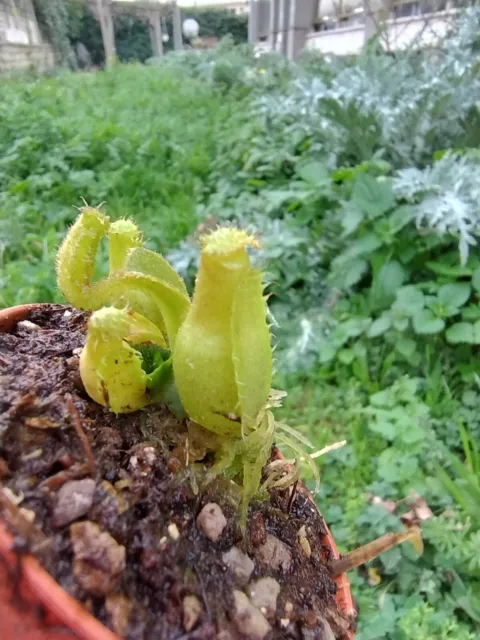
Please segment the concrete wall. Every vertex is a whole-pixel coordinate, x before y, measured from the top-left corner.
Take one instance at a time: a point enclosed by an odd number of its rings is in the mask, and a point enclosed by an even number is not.
[[[340,56],[358,54],[361,50],[364,44],[365,38],[365,30],[364,25],[357,25],[349,27],[321,32],[312,32],[307,36],[306,45],[306,49],[313,49],[325,54],[330,54]]]
[[[29,45],[6,43],[0,43],[0,73],[25,69],[34,68],[40,71],[48,70],[54,66],[54,55],[51,46],[47,44],[35,45]]]
[[[29,44],[40,45],[42,41],[31,0],[4,0],[4,2],[0,2],[0,42],[10,42],[14,44]]]
[[[386,49],[393,51],[416,47],[424,47],[433,46],[446,35],[455,16],[455,10],[449,10],[435,14],[405,17],[386,21],[386,36],[380,41]],[[327,31],[311,32],[307,37],[306,48],[314,49],[325,54],[342,55],[359,54],[365,42],[365,25],[359,24]]]
[[[41,36],[31,0],[3,0],[0,4],[0,72],[4,72],[32,68],[44,71],[54,66],[55,61],[52,47],[48,44],[42,42]]]

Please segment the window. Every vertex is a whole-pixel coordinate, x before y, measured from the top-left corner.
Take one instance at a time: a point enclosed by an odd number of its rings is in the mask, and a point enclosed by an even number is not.
[[[418,15],[420,12],[420,2],[408,2],[394,6],[393,14],[395,18],[401,18]]]

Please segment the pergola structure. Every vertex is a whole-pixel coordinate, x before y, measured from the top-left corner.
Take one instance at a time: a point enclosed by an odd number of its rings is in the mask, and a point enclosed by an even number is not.
[[[295,59],[304,47],[307,35],[311,30],[318,14],[319,0],[250,0],[249,19],[249,42],[254,43],[264,40],[268,42],[270,49],[279,51],[289,59]]]
[[[113,21],[113,14],[125,11],[146,19],[148,23],[153,52],[155,56],[163,56],[162,17],[171,13],[173,18],[173,37],[175,50],[183,50],[181,15],[180,9],[176,0],[87,0],[88,4],[96,16],[100,23],[105,55],[106,65],[110,64],[115,56],[115,41]]]

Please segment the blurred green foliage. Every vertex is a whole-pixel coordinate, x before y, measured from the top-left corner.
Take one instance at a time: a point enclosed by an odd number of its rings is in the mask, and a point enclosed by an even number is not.
[[[7,306],[26,300],[58,300],[54,277],[54,258],[56,247],[67,226],[76,216],[74,206],[80,206],[83,198],[93,205],[107,199],[109,212],[114,218],[130,214],[147,227],[149,240],[160,250],[172,245],[191,231],[197,223],[195,209],[216,148],[216,132],[230,112],[231,104],[207,88],[180,75],[140,66],[124,66],[106,73],[70,74],[29,82],[3,81],[0,111],[0,265],[0,305]]]
[[[88,49],[93,65],[104,65],[104,54],[101,31],[99,23],[88,5],[69,0],[54,0],[62,4],[62,10],[68,18],[62,22],[58,16],[56,20],[56,29],[44,29],[51,42],[59,40],[58,32],[65,33],[72,46],[82,43]],[[119,60],[123,62],[138,61],[143,62],[153,55],[147,20],[139,15],[125,11],[114,14],[114,25],[116,50]],[[209,9],[200,9],[194,7],[182,11],[182,19],[193,18],[199,23],[199,37],[214,37],[221,38],[230,35],[236,44],[247,42],[248,18],[246,14],[234,14],[227,10]],[[170,37],[164,44],[165,53],[173,49],[173,27],[171,14],[167,14],[162,23],[163,32]],[[35,0],[39,7],[41,17],[45,12],[43,8],[44,0]],[[55,15],[63,14],[57,11]]]

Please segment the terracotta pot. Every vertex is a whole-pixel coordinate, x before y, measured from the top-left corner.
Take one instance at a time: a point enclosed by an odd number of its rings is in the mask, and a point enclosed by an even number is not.
[[[12,550],[14,539],[0,520],[0,627],[2,640],[64,640],[66,628],[74,633],[77,638],[84,640],[120,640],[118,636],[108,629],[88,612],[82,605],[61,588],[49,574],[44,570],[33,556],[27,555],[20,556]],[[44,305],[37,303],[0,310],[0,332],[8,332],[20,321],[28,318],[30,312]],[[335,578],[338,589],[335,598],[339,610],[353,619],[356,613],[353,603],[349,582],[345,573]],[[327,533],[321,543],[338,559],[339,553],[332,535],[327,527]],[[307,494],[313,500],[305,486],[301,485],[299,490]],[[348,639],[353,640],[354,632],[347,632]]]

